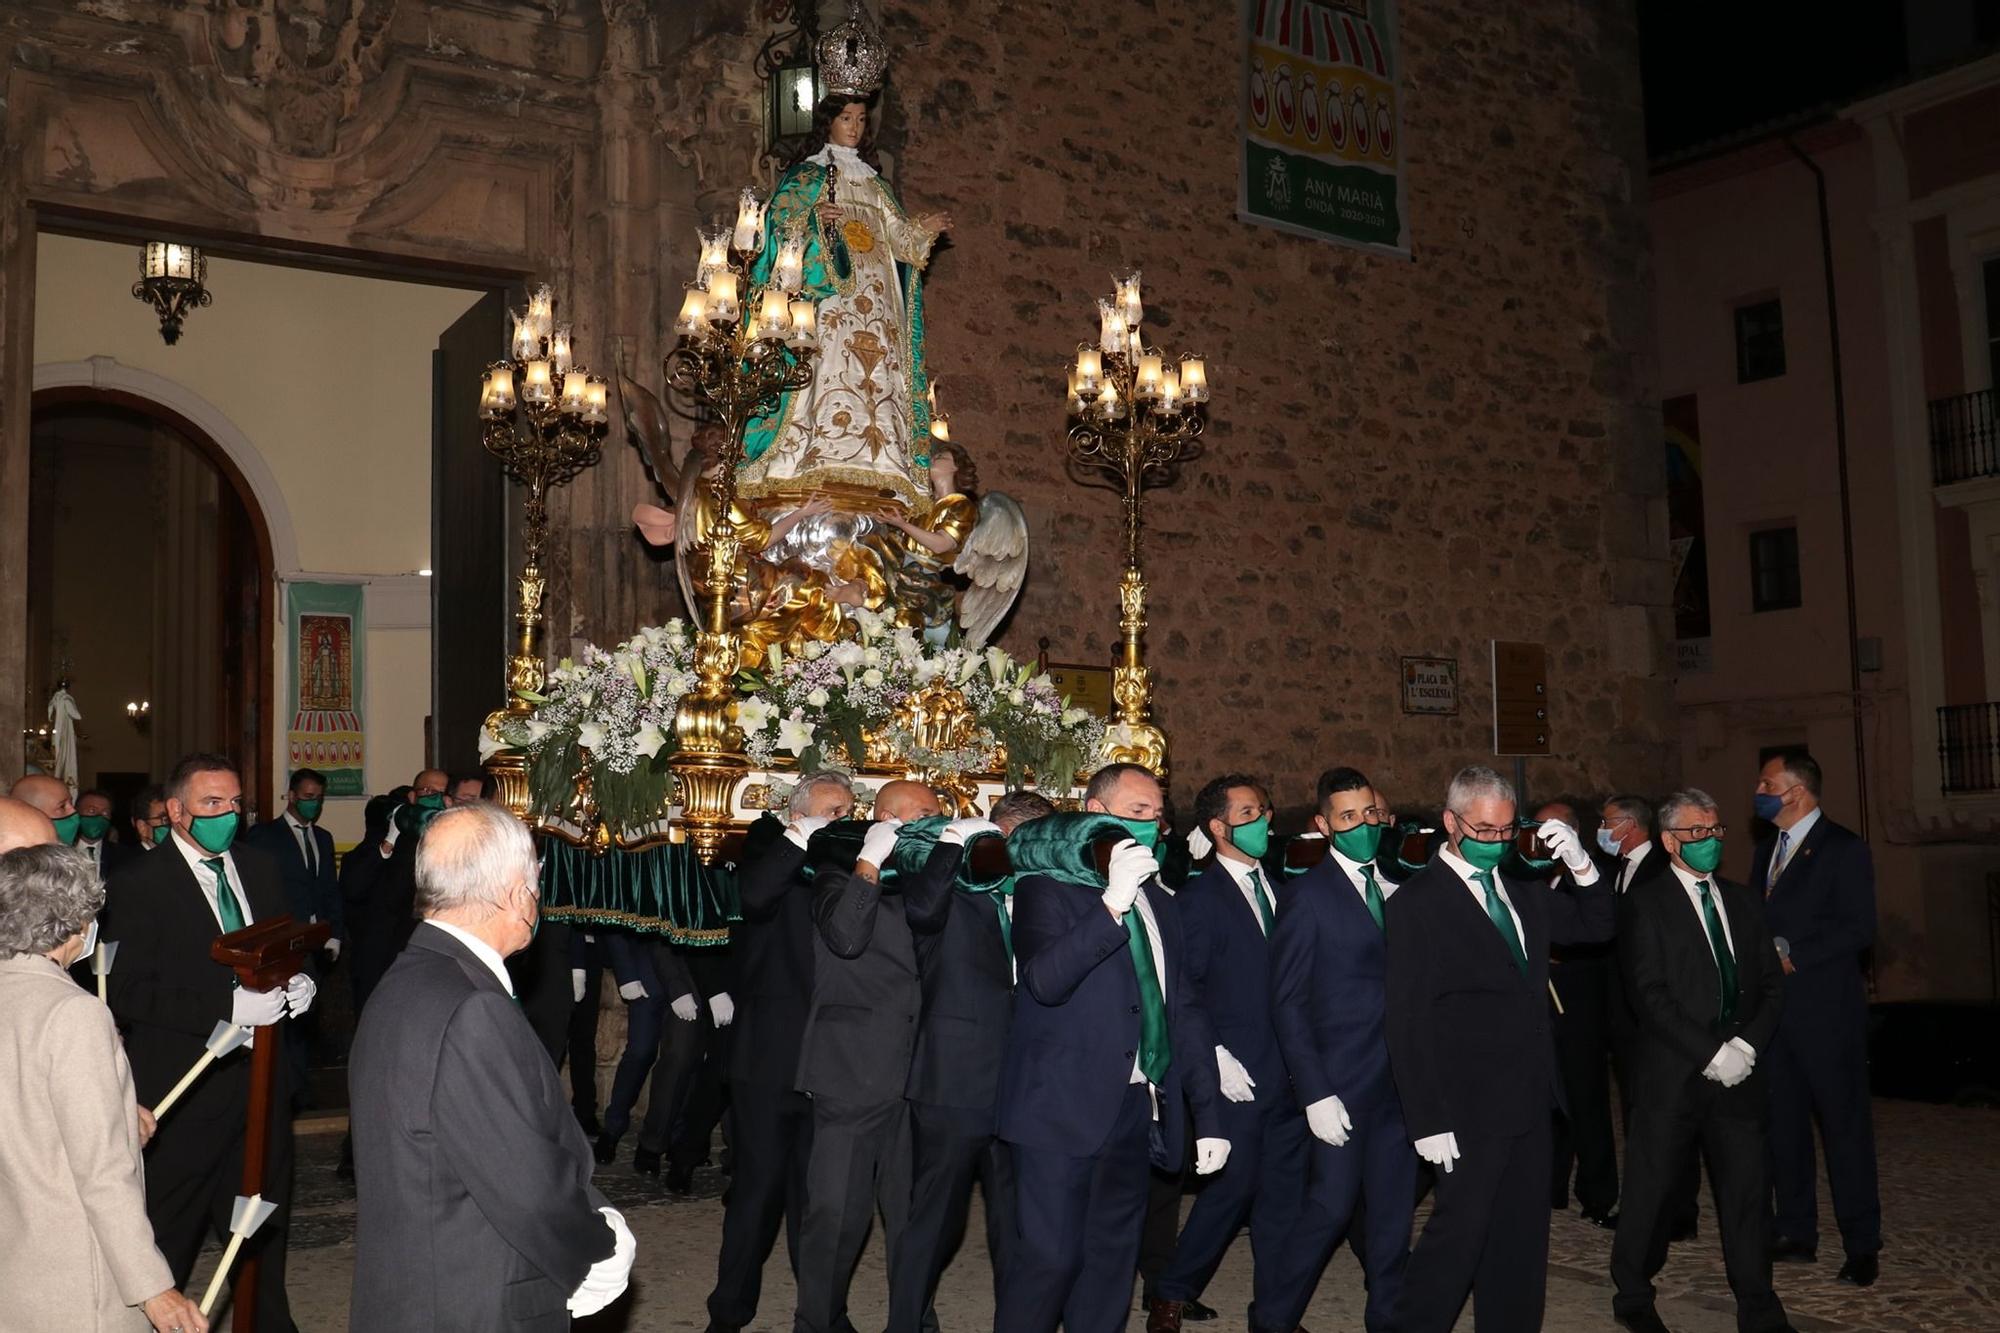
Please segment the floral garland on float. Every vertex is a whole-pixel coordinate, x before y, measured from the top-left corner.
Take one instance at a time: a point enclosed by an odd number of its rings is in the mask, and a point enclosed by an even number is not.
[[[1104,742],[1106,723],[1088,710],[1072,706],[1046,674],[993,646],[937,645],[888,616],[862,609],[853,614],[855,637],[770,648],[759,668],[738,672],[735,715],[752,765],[768,773],[832,768],[914,775],[967,794],[981,777],[1068,794]],[[581,825],[601,821],[610,839],[628,841],[662,826],[673,803],[674,779],[668,765],[679,701],[697,688],[694,630],[678,618],[641,631],[609,650],[591,645],[550,672],[544,691],[521,693],[533,712],[499,722],[497,738],[482,737],[482,748],[514,747],[526,755],[531,818]]]

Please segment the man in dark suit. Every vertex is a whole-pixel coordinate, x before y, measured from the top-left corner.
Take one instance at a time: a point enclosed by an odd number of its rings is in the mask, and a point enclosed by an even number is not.
[[[852,814],[853,787],[844,774],[828,771],[804,775],[792,793],[785,826],[767,816],[753,825],[746,837],[738,882],[742,919],[731,928],[732,948],[738,955],[739,989],[734,1040],[729,1066],[734,1171],[726,1200],[716,1284],[708,1298],[709,1333],[735,1333],[756,1316],[763,1269],[782,1223],[787,1229],[794,1273],[800,1266],[799,1230],[812,1129],[811,1100],[796,1090],[800,1045],[812,990],[813,936],[809,885],[801,878],[809,837],[817,828]]]
[[[1153,853],[1163,801],[1159,780],[1137,764],[1112,764],[1097,771],[1086,790],[1086,810],[1114,818],[1127,832],[1101,875],[1075,818],[1055,815],[1022,826],[1008,842],[1018,873],[1013,938],[1020,977],[998,1095],[998,1133],[1011,1149],[1014,1164],[1016,1233],[994,1320],[999,1333],[1050,1333],[1060,1323],[1072,1333],[1108,1333],[1125,1328],[1151,1165],[1179,1162],[1192,1110],[1198,1174],[1213,1174],[1226,1164],[1231,1146],[1221,1133],[1214,1032],[1191,992],[1185,968],[1186,945],[1172,900],[1159,885]]]
[[[1231,1143],[1230,1164],[1198,1193],[1167,1268],[1158,1278],[1148,1306],[1148,1333],[1179,1333],[1186,1303],[1201,1296],[1240,1230],[1249,1225],[1254,1265],[1250,1328],[1291,1330],[1306,1302],[1295,1297],[1304,1277],[1294,1253],[1305,1208],[1309,1134],[1298,1102],[1293,1098],[1273,1025],[1270,934],[1276,922],[1276,897],[1260,861],[1269,851],[1271,810],[1257,779],[1232,773],[1212,780],[1197,793],[1193,816],[1216,853],[1208,869],[1186,882],[1174,897],[1186,942],[1185,965],[1191,999],[1205,1012],[1215,1032],[1222,1135]]]
[[[1008,1154],[993,1132],[1000,1066],[1006,1046],[1014,989],[1010,879],[990,889],[966,880],[958,854],[933,852],[951,858],[952,879],[937,893],[937,876],[910,901],[909,922],[914,931],[923,1007],[906,1092],[910,1110],[912,1161],[911,1203],[902,1246],[891,1267],[890,1333],[913,1333],[923,1327],[941,1275],[963,1237],[974,1179],[981,1181],[996,1303],[1007,1272],[1014,1186]],[[959,820],[939,837],[940,847],[963,843],[983,833],[1003,833],[1055,810],[1044,797],[1025,791],[1007,794],[994,804],[993,821]]]
[[[1329,839],[1326,859],[1282,887],[1277,924],[1271,938],[1270,1006],[1284,1065],[1313,1135],[1310,1202],[1296,1245],[1301,1277],[1292,1300],[1267,1327],[1295,1329],[1330,1255],[1360,1214],[1366,1242],[1355,1247],[1367,1277],[1366,1329],[1371,1333],[1391,1330],[1408,1258],[1417,1169],[1391,1073],[1386,1031],[1386,901],[1397,889],[1378,874],[1374,863],[1385,827],[1393,818],[1360,772],[1343,766],[1320,777],[1315,828]]]
[[[306,1013],[317,988],[303,972],[284,987],[261,992],[240,989],[231,970],[211,960],[214,937],[287,914],[279,867],[257,848],[233,846],[241,821],[242,785],[231,760],[201,753],[179,761],[169,782],[168,815],[174,833],[167,845],[126,865],[108,886],[103,933],[121,946],[109,978],[109,1004],[123,1029],[138,1101],[150,1107],[195,1063],[219,1020],[260,1029],[252,1040],[283,1040],[284,1016]],[[227,1234],[233,1201],[240,1187],[250,1084],[248,1051],[242,1048],[212,1065],[163,1119],[147,1155],[147,1211],[177,1286],[186,1284],[204,1239]],[[284,1286],[293,1154],[286,1063],[279,1061],[265,1168],[264,1197],[280,1207],[243,1249],[261,1262],[256,1299],[258,1328],[272,1333],[293,1328]]]
[[[527,829],[502,807],[474,801],[442,814],[423,831],[417,851],[417,906],[424,920],[384,978],[357,1031],[350,1067],[358,1204],[350,1330],[379,1333],[452,1327],[500,1330],[567,1330],[572,1316],[592,1315],[623,1293],[636,1249],[622,1218],[592,1186],[589,1145],[567,1108],[557,1075],[514,998],[504,959],[528,945],[538,922],[535,850]]]
[[[106,880],[128,861],[135,859],[144,852],[153,850],[171,836],[171,828],[166,815],[166,790],[161,784],[152,784],[136,795],[131,801],[128,820],[130,832],[117,841],[107,841],[102,858],[102,872]]]
[[[1783,963],[1785,997],[1783,1017],[1764,1065],[1769,1077],[1771,1162],[1776,1201],[1774,1258],[1811,1263],[1816,1259],[1818,1227],[1812,1121],[1819,1120],[1835,1212],[1846,1256],[1838,1278],[1864,1287],[1878,1276],[1881,1215],[1867,1068],[1867,999],[1862,960],[1876,938],[1876,903],[1871,851],[1854,833],[1823,816],[1820,765],[1804,750],[1789,750],[1770,759],[1761,770],[1754,799],[1759,817],[1776,826],[1777,835],[1758,844],[1753,857],[1752,887],[1764,895],[1767,920]]]
[[[1410,1256],[1396,1322],[1403,1333],[1449,1333],[1470,1291],[1481,1326],[1528,1330],[1540,1328],[1546,1281],[1551,1108],[1563,1105],[1548,1022],[1549,945],[1610,939],[1614,905],[1574,833],[1562,824],[1543,825],[1541,840],[1572,870],[1577,888],[1573,894],[1510,878],[1498,871],[1518,831],[1514,788],[1489,767],[1462,769],[1449,787],[1442,821],[1449,840],[1424,869],[1402,884],[1388,904],[1387,1023],[1393,1073],[1415,1149],[1437,1169],[1434,1209]]]
[[[1551,1191],[1551,1209],[1567,1209],[1572,1175],[1582,1218],[1599,1227],[1615,1227],[1618,1183],[1610,1094],[1615,974],[1614,942],[1551,946],[1550,977],[1557,1005],[1550,1016],[1567,1111],[1555,1117],[1553,1128]],[[1542,804],[1534,817],[1539,821],[1557,820],[1576,830],[1583,828],[1576,806],[1566,800]],[[1599,836],[1597,851],[1604,854],[1607,867],[1615,856]]]
[[[1612,1250],[1613,1312],[1620,1324],[1639,1333],[1667,1333],[1654,1305],[1653,1278],[1664,1264],[1669,1242],[1662,1209],[1679,1176],[1679,1165],[1698,1150],[1708,1162],[1724,1259],[1742,1333],[1769,1333],[1790,1328],[1771,1284],[1764,1135],[1765,1096],[1756,1067],[1779,1023],[1782,976],[1757,900],[1745,888],[1716,876],[1725,835],[1712,797],[1691,788],[1668,797],[1660,808],[1660,850],[1672,872],[1628,892],[1619,920],[1619,964],[1636,1020],[1627,1079],[1633,1104],[1629,1130],[1626,1203]]]
[[[817,868],[811,905],[815,929],[811,1005],[801,1043],[797,1090],[812,1097],[813,1141],[807,1164],[806,1201],[801,1223],[796,1333],[830,1333],[845,1324],[848,1286],[875,1212],[881,1211],[891,1267],[898,1265],[909,1201],[911,1164],[906,1091],[922,998],[904,885],[886,894],[881,873],[895,847],[898,824],[940,813],[936,793],[920,783],[894,780],[882,786],[873,805],[876,822],[869,828],[852,872],[832,865]]]
[[[317,824],[324,803],[325,779],[319,771],[303,767],[292,774],[288,784],[286,808],[278,818],[250,828],[245,841],[269,854],[280,866],[288,913],[300,922],[327,921],[333,929],[325,948],[326,962],[337,962],[345,943],[341,894],[338,885],[332,836]],[[293,1104],[296,1109],[307,1097],[311,1045],[318,1029],[318,1014],[287,1024],[286,1051],[291,1067]],[[317,984],[324,972],[316,959],[307,966]]]

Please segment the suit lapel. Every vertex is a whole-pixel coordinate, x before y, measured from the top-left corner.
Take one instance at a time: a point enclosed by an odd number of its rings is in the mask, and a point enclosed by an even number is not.
[[[1773,889],[1795,881],[1794,871],[1804,873],[1824,836],[1828,825],[1827,817],[1822,813],[1806,836],[1791,853],[1772,888]]]

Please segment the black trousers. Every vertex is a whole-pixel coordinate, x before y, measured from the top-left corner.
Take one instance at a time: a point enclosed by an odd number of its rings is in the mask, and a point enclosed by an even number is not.
[[[1742,1333],[1760,1333],[1785,1326],[1785,1313],[1773,1289],[1761,1090],[1745,1089],[1753,1096],[1731,1097],[1722,1087],[1698,1076],[1667,1105],[1638,1105],[1632,1115],[1627,1146],[1626,1197],[1612,1251],[1611,1274],[1615,1284],[1614,1313],[1631,1314],[1654,1308],[1653,1278],[1665,1264],[1669,1242],[1662,1204],[1684,1177],[1688,1160],[1698,1153],[1706,1159],[1727,1276],[1737,1303],[1737,1323]]]
[[[1815,1113],[1819,1121],[1832,1199],[1844,1249],[1849,1255],[1873,1255],[1881,1249],[1881,1218],[1875,1147],[1867,1077],[1865,1009],[1858,1005],[1848,1021],[1832,1021],[1814,1014],[1811,1022],[1784,1022],[1758,1068],[1769,1077],[1771,1177],[1775,1188],[1777,1235],[1810,1246],[1817,1246],[1818,1230],[1813,1124]]]
[[[639,1129],[638,1144],[641,1149],[664,1154],[674,1141],[674,1130],[689,1102],[695,1080],[715,1034],[705,1001],[697,999],[700,1009],[695,1019],[687,1022],[666,1010],[662,1019],[657,1062],[653,1065],[648,1107]]]
[[[728,1084],[722,1072],[727,1068],[730,1042],[728,1029],[716,1029],[711,1026],[703,1039],[702,1057],[691,1078],[683,1108],[668,1151],[669,1165],[673,1170],[690,1173],[708,1161],[716,1127],[721,1122],[728,1096]]]
[[[851,1103],[816,1094],[812,1099],[812,1141],[806,1169],[805,1206],[799,1230],[798,1303],[794,1323],[795,1333],[829,1333],[847,1326],[847,1295],[854,1270],[878,1208],[883,1219],[889,1268],[899,1266],[910,1197],[911,1169],[908,1105],[900,1096],[886,1103]]]
[[[1546,1122],[1511,1138],[1458,1132],[1460,1155],[1449,1172],[1436,1171],[1433,1210],[1416,1242],[1406,1268],[1396,1324],[1401,1333],[1451,1333],[1469,1292],[1473,1300],[1476,1333],[1538,1333],[1542,1325],[1550,1218],[1546,1193],[1551,1148]]]
[[[995,1333],[1054,1333],[1059,1323],[1069,1333],[1121,1333],[1129,1322],[1132,1280],[1149,1183],[1151,1095],[1145,1084],[1134,1084],[1126,1094],[1106,1142],[1095,1157],[1074,1157],[1046,1149],[1011,1143],[1015,1180],[1015,1225],[1008,1278],[999,1295],[994,1322]]]
[[[716,1284],[707,1301],[711,1321],[728,1329],[750,1325],[757,1313],[763,1267],[771,1252],[781,1224],[785,1226],[792,1269],[796,1277],[800,1252],[800,1227],[805,1191],[805,1172],[812,1139],[812,1101],[798,1092],[734,1082],[731,1091],[735,1169],[726,1198]]]
[[[1615,1152],[1610,1091],[1612,1048],[1612,986],[1618,981],[1611,959],[1580,958],[1552,964],[1550,975],[1563,1009],[1552,1017],[1555,1047],[1569,1113],[1556,1119],[1552,1154],[1551,1203],[1567,1206],[1574,1171],[1574,1195],[1583,1212],[1606,1216],[1619,1201],[1618,1169]]]
[[[507,965],[525,1016],[556,1067],[560,1069],[568,1041],[571,1014],[575,1005],[571,963],[572,928],[558,921],[541,924],[527,948],[509,959]]]
[[[239,1053],[205,1073],[162,1121],[146,1155],[146,1206],[155,1241],[169,1266],[177,1289],[185,1287],[206,1238],[227,1239],[234,1200],[241,1190],[246,1111],[249,1087],[249,1056]],[[267,1142],[263,1197],[279,1204],[277,1210],[243,1246],[239,1263],[255,1257],[260,1263],[256,1296],[257,1326],[261,1333],[295,1333],[285,1289],[287,1247],[293,1179],[293,1138],[289,1112],[286,1061],[281,1050],[271,1129]],[[282,1040],[281,1033],[268,1028],[258,1031],[256,1040]]]
[[[1173,1264],[1177,1253],[1181,1218],[1181,1204],[1193,1166],[1193,1146],[1191,1136],[1180,1169],[1170,1172],[1150,1165],[1147,1196],[1137,1260],[1137,1269],[1142,1282],[1142,1295],[1149,1300],[1158,1296],[1157,1283]]]
[[[971,1109],[912,1102],[910,1108],[913,1172],[910,1207],[903,1244],[890,1271],[889,1333],[916,1333],[924,1327],[941,1275],[957,1252],[964,1237],[975,1178],[980,1182],[984,1199],[988,1253],[992,1269],[996,1307],[1009,1268],[1008,1242],[1015,1229],[1013,1214],[1015,1185],[1008,1146],[993,1137],[993,1109]]]
[[[1656,1217],[1663,1218],[1669,1235],[1688,1232],[1697,1226],[1701,1169],[1700,1154],[1690,1153],[1680,1165],[1663,1196],[1645,1207],[1657,1209]],[[1629,1176],[1631,1152],[1631,1129],[1634,1103],[1624,1071],[1624,1055],[1621,1049],[1619,1069],[1621,1120],[1627,1140],[1627,1172]],[[1620,1221],[1631,1206],[1629,1197],[1620,1197]]]
[[[585,979],[583,1000],[573,1005],[566,1041],[573,1111],[580,1120],[595,1120],[598,1112],[598,1098],[596,1081],[597,1059],[596,1045],[601,1009],[601,980],[604,969],[604,956],[601,944],[586,940],[583,947]]]

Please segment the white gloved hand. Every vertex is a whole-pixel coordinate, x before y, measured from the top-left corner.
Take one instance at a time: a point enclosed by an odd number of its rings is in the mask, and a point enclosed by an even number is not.
[[[342,942],[339,938],[330,938],[326,945],[325,949],[329,956],[329,962],[337,963],[341,952]]]
[[[593,1264],[580,1285],[567,1301],[567,1308],[573,1317],[586,1317],[601,1311],[625,1291],[636,1255],[636,1242],[622,1216],[616,1209],[605,1207],[599,1209],[616,1238],[613,1254]]]
[[[784,836],[800,848],[805,849],[812,834],[830,822],[827,818],[812,816],[796,816],[788,823]]]
[[[1206,858],[1214,849],[1212,841],[1201,827],[1195,827],[1186,835],[1185,842],[1191,858],[1196,861]]]
[[[1345,1145],[1353,1128],[1352,1121],[1339,1096],[1329,1096],[1307,1106],[1305,1112],[1311,1132],[1320,1140],[1336,1147]]]
[[[1567,868],[1580,886],[1594,882],[1597,875],[1596,867],[1582,846],[1576,830],[1561,820],[1548,820],[1541,823],[1537,831],[1537,836],[1554,857]]]
[[[869,828],[857,859],[857,864],[866,863],[879,869],[885,866],[895,846],[898,833],[902,821],[894,819],[878,821]]]
[[[621,998],[630,1003],[646,998],[648,993],[642,981],[634,980],[619,985],[618,991]]]
[[[1225,1099],[1237,1103],[1247,1103],[1254,1100],[1255,1083],[1244,1066],[1223,1046],[1217,1045],[1215,1049],[1218,1066],[1220,1089]]]
[[[1460,1155],[1454,1132],[1447,1132],[1442,1134],[1428,1136],[1414,1141],[1414,1148],[1422,1159],[1441,1169],[1447,1174],[1451,1173],[1453,1163]]]
[[[670,1008],[675,1017],[681,1021],[694,1022],[699,1016],[699,1005],[695,996],[691,993],[673,999]]]
[[[1741,1037],[1734,1037],[1727,1043],[1742,1054],[1753,1069],[1757,1058],[1757,1050]]]
[[[1212,1175],[1224,1168],[1230,1155],[1231,1143],[1228,1139],[1202,1138],[1196,1141],[1195,1169],[1198,1175]]]
[[[287,994],[285,988],[277,987],[266,991],[256,991],[239,988],[232,993],[231,1023],[243,1027],[269,1026],[276,1023],[283,1016]]]
[[[1752,1063],[1734,1044],[1726,1043],[1720,1046],[1703,1071],[1703,1076],[1731,1088],[1748,1076]]]
[[[1152,853],[1134,840],[1126,839],[1120,842],[1112,852],[1107,873],[1107,887],[1103,895],[1104,904],[1116,916],[1121,917],[1132,908],[1146,879],[1158,873],[1159,867]]]
[[[290,978],[283,989],[286,1005],[292,1017],[302,1017],[310,1008],[316,995],[316,983],[302,971]]]
[[[984,832],[999,833],[998,825],[985,818],[969,817],[955,820],[947,824],[939,836],[939,841],[960,844],[966,843],[976,834]]]
[[[729,1026],[733,1021],[735,1011],[732,997],[726,991],[709,997],[709,1008],[715,1027],[722,1028]]]
[[[580,1004],[584,1001],[587,989],[587,973],[585,969],[577,968],[571,968],[573,1002]]]

